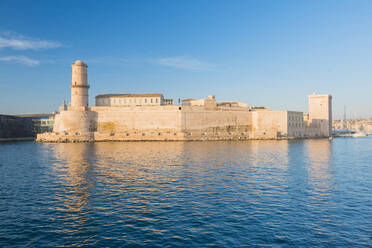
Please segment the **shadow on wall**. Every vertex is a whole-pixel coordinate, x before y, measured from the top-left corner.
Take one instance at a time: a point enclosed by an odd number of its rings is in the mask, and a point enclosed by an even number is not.
[[[312,136],[319,137],[327,137],[331,135],[332,131],[331,123],[329,120],[325,119],[312,119],[310,125],[307,129],[310,131],[310,135]]]

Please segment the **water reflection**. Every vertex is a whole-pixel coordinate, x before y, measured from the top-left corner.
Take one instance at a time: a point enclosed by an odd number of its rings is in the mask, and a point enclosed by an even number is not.
[[[285,205],[291,200],[292,207],[307,209],[299,196],[310,186],[310,200],[313,196],[318,203],[325,204],[323,197],[330,189],[329,181],[331,176],[328,166],[330,155],[330,145],[328,140],[311,140],[307,141],[263,141],[241,142],[168,142],[110,143],[55,144],[52,149],[60,162],[55,165],[55,170],[66,190],[63,200],[63,207],[57,210],[65,212],[65,232],[84,234],[88,229],[90,233],[95,233],[94,226],[103,225],[108,229],[112,228],[105,221],[121,226],[117,240],[128,240],[127,232],[140,232],[159,237],[172,230],[176,235],[183,236],[172,225],[184,225],[183,231],[195,235],[196,230],[208,231],[208,223],[222,214],[227,216],[231,214],[237,219],[225,227],[235,228],[244,213],[243,206],[255,209],[248,215],[252,220],[266,218],[268,208],[273,214],[284,215],[290,208]],[[271,218],[262,224],[275,228],[291,223],[284,223],[281,218]],[[198,228],[191,224],[197,220]],[[232,203],[236,204],[234,208],[230,208]],[[308,154],[308,162],[304,159]],[[182,224],[177,221],[182,218]]]
[[[309,184],[313,187],[313,190],[317,193],[324,195],[329,193],[333,188],[334,184],[334,179],[333,181],[334,173],[332,166],[331,168],[332,163],[331,159],[332,151],[332,141],[325,139],[320,139],[318,140],[308,140],[307,145],[307,149],[309,162],[309,166],[307,167]]]
[[[261,141],[252,141],[250,146],[252,153],[252,162],[260,165],[261,166],[267,166],[278,169],[286,170],[288,167],[288,161],[289,157],[288,154],[290,146],[289,145],[289,141],[287,140],[274,141],[268,140]]]
[[[62,187],[58,189],[63,190],[56,195],[56,201],[60,203],[56,207],[57,215],[56,213],[57,220],[61,220],[61,224],[56,232],[72,238],[71,243],[78,246],[83,244],[87,240],[79,240],[78,236],[84,236],[83,233],[95,233],[94,219],[87,217],[92,214],[92,210],[90,206],[90,202],[96,183],[94,164],[90,161],[94,160],[94,145],[86,143],[79,144],[51,144],[57,162],[54,165],[55,176]]]
[[[1,156],[0,174],[4,175],[0,184],[4,197],[0,197],[0,224],[0,247],[3,236],[9,241],[18,240],[13,247],[35,246],[100,247],[162,247],[166,246],[193,247],[208,246],[229,247],[277,245],[281,246],[317,247],[327,245],[351,248],[349,236],[345,232],[363,240],[353,244],[367,244],[370,239],[369,217],[371,212],[368,203],[370,199],[370,152],[360,153],[360,147],[350,147],[347,139],[329,140],[313,140],[224,142],[167,142],[52,144],[32,144],[32,149],[40,152],[37,156],[30,152],[29,144],[17,145],[17,153],[12,147],[7,150],[7,157]],[[364,149],[370,148],[371,141],[367,140],[360,144]],[[13,162],[10,158],[20,156],[26,163]],[[337,151],[342,151],[344,156],[337,156]],[[360,156],[356,163],[355,154]],[[15,192],[12,198],[8,192]]]
[[[68,193],[64,208],[72,214],[71,219],[78,218],[77,214],[87,208],[93,191],[95,197],[127,195],[132,197],[122,198],[121,203],[126,204],[134,199],[143,203],[150,203],[146,197],[151,196],[152,202],[158,205],[167,194],[173,195],[176,191],[171,186],[178,187],[176,190],[191,191],[204,186],[206,190],[212,191],[212,187],[219,187],[216,182],[233,179],[246,180],[249,184],[250,194],[258,195],[265,194],[282,194],[279,185],[290,185],[295,184],[305,188],[307,184],[317,193],[327,194],[332,188],[332,170],[329,166],[331,154],[331,142],[325,139],[302,141],[264,141],[242,142],[169,142],[108,143],[56,144],[52,146],[56,158],[64,163],[55,163],[55,169]],[[103,210],[112,206],[104,204],[98,208]],[[307,154],[308,161],[304,160]]]

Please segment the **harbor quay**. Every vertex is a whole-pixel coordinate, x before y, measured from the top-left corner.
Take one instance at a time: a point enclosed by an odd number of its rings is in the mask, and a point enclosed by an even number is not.
[[[263,107],[252,107],[245,103],[237,101],[217,101],[215,96],[211,95],[203,99],[195,99],[191,98],[185,99],[178,105],[173,105],[173,100],[164,98],[163,94],[157,93],[129,94],[100,94],[95,97],[95,106],[89,106],[88,66],[82,61],[78,60],[72,65],[71,102],[67,105],[64,101],[55,117],[53,131],[37,135],[37,142],[83,142],[106,141],[180,141],[225,140],[276,139],[324,138],[332,136],[332,96],[328,94],[321,95],[314,93],[308,96],[309,113],[284,110],[278,111]]]

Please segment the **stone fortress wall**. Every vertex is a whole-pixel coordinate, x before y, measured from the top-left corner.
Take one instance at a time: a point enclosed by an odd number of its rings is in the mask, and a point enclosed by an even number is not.
[[[31,140],[35,139],[38,133],[48,132],[52,131],[54,120],[54,114],[26,114],[24,115],[0,115],[0,141],[25,140]]]
[[[306,116],[302,112],[284,111],[256,110],[243,103],[236,102],[218,103],[213,95],[199,100],[189,99],[185,100],[182,105],[170,105],[170,101],[164,101],[162,94],[158,95],[160,104],[155,105],[141,104],[136,101],[136,105],[126,104],[130,99],[147,97],[152,94],[99,95],[99,99],[109,99],[110,106],[101,106],[106,104],[95,104],[99,106],[88,106],[88,85],[86,72],[87,66],[81,61],[77,61],[72,65],[73,73],[71,88],[71,103],[69,107],[60,109],[60,113],[55,116],[55,121],[53,132],[38,135],[37,141],[46,142],[74,142],[97,141],[157,141],[172,140],[176,141],[199,140],[236,140],[259,139],[277,139],[323,137],[329,136],[330,132],[326,130],[328,126],[324,124],[331,119],[330,114],[331,106],[323,107],[312,107],[313,112]],[[322,99],[329,99],[329,95],[312,95]],[[110,97],[117,99],[127,99],[120,102],[113,101]],[[312,102],[309,96],[309,104],[320,104],[319,101]],[[327,101],[321,100],[321,104],[325,104]],[[313,117],[318,118],[313,122]]]
[[[0,141],[9,139],[18,138],[35,137],[36,134],[33,131],[33,123],[31,118],[25,118],[7,115],[0,115]]]

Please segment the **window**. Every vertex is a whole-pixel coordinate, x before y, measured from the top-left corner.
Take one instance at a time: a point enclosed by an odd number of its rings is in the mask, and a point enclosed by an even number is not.
[[[150,102],[153,103],[153,99],[151,97]]]
[[[147,103],[147,99],[145,97],[145,103]]]
[[[158,103],[158,98],[156,98],[156,103]]]

